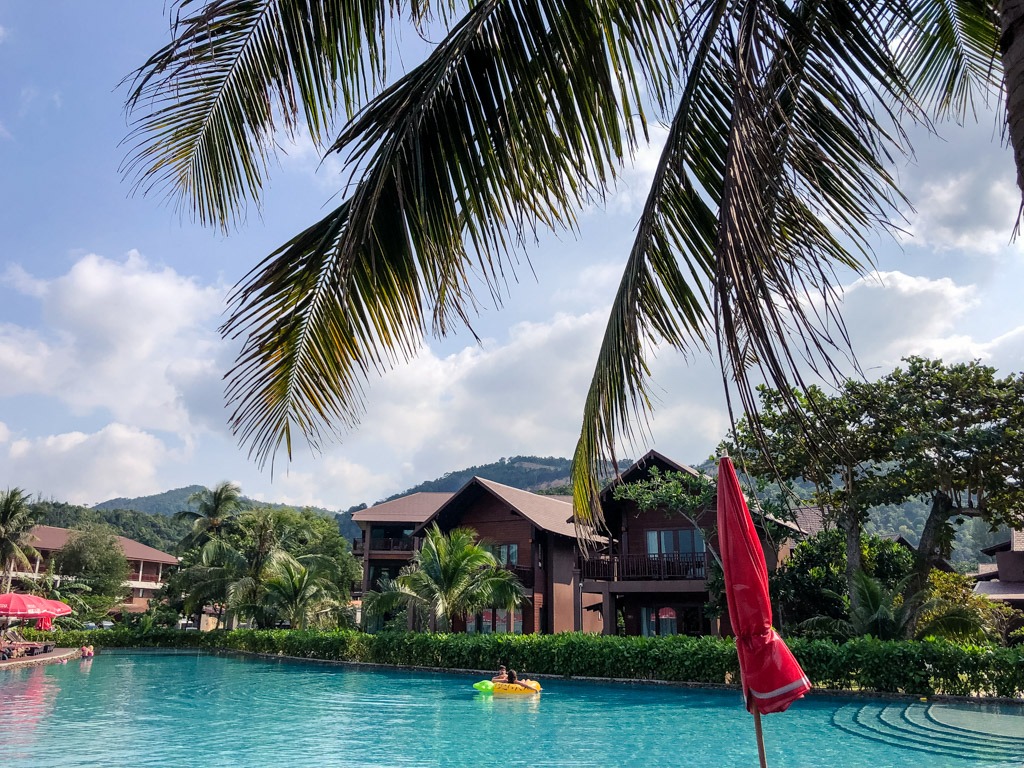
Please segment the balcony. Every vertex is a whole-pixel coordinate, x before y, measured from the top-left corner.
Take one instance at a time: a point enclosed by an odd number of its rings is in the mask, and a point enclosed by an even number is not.
[[[581,572],[584,579],[604,581],[671,580],[704,580],[706,576],[706,562],[704,553],[674,553],[661,555],[628,554],[609,557],[604,556],[581,560]]]
[[[414,549],[414,540],[408,537],[398,538],[388,538],[376,537],[371,539],[369,544],[370,552],[407,552],[411,553]],[[364,552],[364,543],[362,539],[353,539],[353,554],[357,556],[362,556]]]
[[[523,586],[527,588],[533,588],[534,584],[534,572],[532,567],[528,566],[523,566],[508,564],[501,566],[506,570],[511,571],[518,579]]]

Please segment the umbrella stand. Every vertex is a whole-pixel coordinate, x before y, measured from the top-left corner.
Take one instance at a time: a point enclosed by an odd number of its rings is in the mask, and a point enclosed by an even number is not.
[[[755,705],[753,714],[759,761],[760,768],[767,768],[767,767],[760,712]]]

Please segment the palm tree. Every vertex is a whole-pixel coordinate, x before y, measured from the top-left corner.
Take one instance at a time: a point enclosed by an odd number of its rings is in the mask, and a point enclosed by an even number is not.
[[[865,3],[746,0],[610,2],[606,0],[483,0],[458,4],[308,0],[209,0],[179,5],[172,23],[172,41],[142,65],[131,80],[127,107],[135,120],[124,172],[143,190],[163,189],[202,222],[229,228],[259,202],[281,124],[288,133],[308,128],[314,142],[348,163],[340,205],[261,261],[235,290],[224,334],[246,339],[227,384],[234,431],[261,464],[291,450],[295,430],[317,448],[330,431],[358,423],[368,376],[415,354],[425,333],[445,334],[477,310],[476,282],[498,304],[528,241],[540,230],[572,231],[583,208],[606,195],[654,118],[664,120],[669,130],[614,300],[585,407],[572,473],[578,520],[601,514],[596,499],[602,469],[649,411],[648,355],[653,344],[716,352],[748,415],[756,414],[752,380],[789,394],[808,366],[827,374],[846,339],[835,302],[833,269],[867,265],[873,228],[887,228],[900,195],[888,170],[890,158],[907,151],[901,121],[969,113],[976,98],[1001,91],[1006,75],[1011,141],[1022,148],[1024,101],[1018,100],[1021,7],[975,0]],[[408,18],[424,39],[439,39],[421,63],[389,84],[385,55],[400,17]],[[1001,72],[999,39],[1004,28],[1007,65]],[[338,117],[347,119],[338,134],[329,133]]]
[[[0,570],[0,592],[5,593],[10,591],[13,570],[16,565],[26,570],[30,569],[30,558],[39,556],[31,544],[31,529],[34,523],[27,493],[16,487],[0,492]]]
[[[265,583],[267,604],[286,618],[293,629],[305,629],[310,621],[336,614],[341,602],[335,586],[325,566],[312,563],[306,565],[291,557],[278,563]]]
[[[196,509],[186,509],[175,513],[174,519],[191,521],[193,528],[182,543],[189,546],[202,545],[221,532],[233,519],[243,507],[243,499],[239,485],[224,480],[212,489],[205,488],[188,496],[187,504],[191,507],[195,505]]]
[[[882,581],[868,575],[863,571],[857,571],[854,588],[857,593],[857,607],[851,609],[849,620],[838,620],[827,617],[817,617],[803,622],[800,626],[804,631],[821,632],[842,638],[870,635],[881,640],[901,640],[913,636],[918,639],[930,636],[967,639],[984,639],[985,629],[978,615],[963,605],[929,597],[922,592],[908,597],[904,594],[914,575],[910,574],[890,589]],[[917,618],[924,613],[928,615],[928,621],[918,625]]]
[[[267,584],[270,579],[280,575],[282,566],[308,564],[315,569],[314,574],[318,579],[329,570],[315,555],[297,560],[288,553],[288,548],[304,538],[306,531],[294,523],[297,518],[284,514],[281,510],[260,508],[241,513],[233,519],[234,524],[230,536],[212,535],[201,550],[199,563],[186,571],[186,579],[189,584],[189,603],[196,611],[211,603],[230,609],[235,615],[253,619],[258,626],[272,626],[278,615],[269,602]]]
[[[368,615],[382,615],[403,606],[411,610],[422,609],[428,613],[432,627],[450,630],[454,620],[488,607],[515,608],[525,601],[525,592],[513,573],[500,567],[493,555],[476,541],[476,532],[467,528],[456,528],[446,535],[434,523],[427,531],[421,548],[415,553],[411,562],[393,579],[382,579],[379,590],[366,593],[363,599],[364,609]]]

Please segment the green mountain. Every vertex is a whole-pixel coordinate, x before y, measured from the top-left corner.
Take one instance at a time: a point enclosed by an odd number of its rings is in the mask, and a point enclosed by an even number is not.
[[[382,500],[386,502],[415,492],[455,492],[475,476],[520,489],[540,493],[565,490],[570,482],[571,460],[557,457],[516,456],[509,458],[502,458],[494,462],[447,473],[434,480],[427,481]],[[633,460],[622,460],[619,464],[619,469],[626,469]]]
[[[171,517],[179,511],[188,508],[188,499],[195,492],[204,490],[203,485],[192,485],[148,496],[133,498],[120,497],[102,502],[91,507],[97,512],[130,511],[158,516]],[[350,539],[359,537],[361,533],[357,525],[351,521],[351,512],[337,513],[333,510],[316,507],[309,507],[314,511],[325,516],[336,517],[342,536]],[[295,506],[280,503],[258,502],[245,498],[248,503],[276,508],[291,507]],[[123,535],[142,541],[135,536],[119,531]]]
[[[92,508],[98,510],[132,510],[145,513],[171,516],[179,511],[187,508],[187,500],[194,493],[205,489],[200,485],[191,485],[186,487],[167,491],[149,496],[130,498],[119,497],[96,504]]]

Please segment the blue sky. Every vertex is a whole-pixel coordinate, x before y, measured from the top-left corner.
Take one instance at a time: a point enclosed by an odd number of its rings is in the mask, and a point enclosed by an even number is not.
[[[286,144],[262,208],[229,235],[199,226],[156,197],[135,196],[119,174],[127,131],[120,81],[168,39],[162,3],[0,1],[0,486],[19,486],[44,497],[89,504],[117,496],[139,496],[189,484],[235,480],[254,498],[340,508],[377,499],[452,470],[519,454],[571,456],[599,339],[657,152],[658,130],[625,172],[617,196],[582,216],[580,238],[545,236],[530,253],[501,310],[486,309],[473,325],[484,340],[478,347],[466,332],[426,346],[415,360],[372,383],[362,427],[316,457],[300,447],[290,467],[280,462],[272,478],[248,460],[226,428],[222,380],[235,351],[218,336],[227,291],[256,261],[318,217],[339,184],[336,163],[320,164],[308,141]],[[941,127],[942,139],[914,132],[915,160],[896,169],[917,212],[907,211],[906,235],[898,241],[879,239],[877,276],[843,275],[846,317],[860,362],[870,372],[884,374],[909,353],[959,360],[979,358],[1007,373],[1024,369],[1024,318],[1020,297],[1024,274],[1021,245],[1009,242],[1017,206],[1012,165],[993,113],[981,111],[977,125]],[[713,364],[661,350],[654,361],[657,403],[650,446],[685,462],[705,459],[727,428],[724,400]]]

